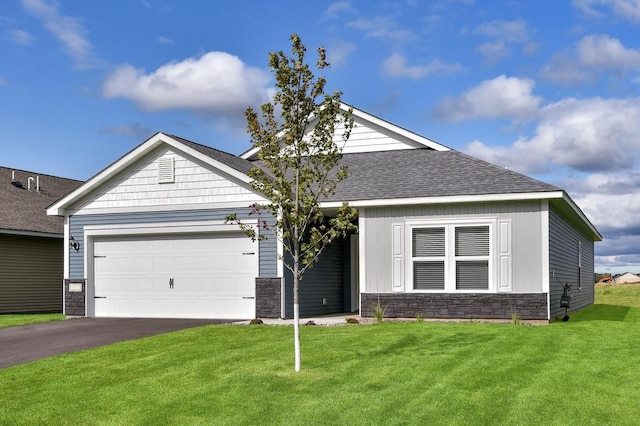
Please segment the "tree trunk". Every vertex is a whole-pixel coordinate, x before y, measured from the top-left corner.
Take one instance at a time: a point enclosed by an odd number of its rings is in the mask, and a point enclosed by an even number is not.
[[[294,272],[293,276],[294,282],[293,288],[294,310],[294,346],[295,368],[295,372],[299,372],[301,368],[300,334],[299,325],[299,298],[298,294],[299,280],[298,274],[299,270],[299,266],[297,260],[294,264]]]

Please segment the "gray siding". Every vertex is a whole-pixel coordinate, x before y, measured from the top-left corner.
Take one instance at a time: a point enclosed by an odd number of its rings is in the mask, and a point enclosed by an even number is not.
[[[498,220],[511,220],[512,266],[513,293],[531,293],[542,292],[543,251],[542,247],[543,237],[541,205],[539,201],[523,201],[521,202],[483,203],[369,208],[364,212],[365,227],[359,231],[365,242],[365,252],[360,254],[365,256],[365,292],[370,293],[384,293],[392,291],[392,224],[406,221],[446,219],[456,218],[494,217]],[[406,252],[403,260],[406,262]]]
[[[84,226],[150,223],[203,221],[207,220],[222,221],[228,214],[236,213],[240,219],[256,219],[248,216],[250,209],[226,209],[153,212],[107,214],[91,215],[77,215],[70,217],[70,234],[81,244],[78,252],[70,248],[70,278],[75,279],[87,278],[84,269],[84,252],[85,248],[84,233]],[[277,271],[276,240],[270,232],[266,240],[259,242],[259,277],[277,277]],[[272,225],[274,220],[267,220]]]
[[[570,310],[576,310],[594,303],[594,242],[586,237],[567,222],[552,206],[549,212],[549,270],[551,275],[550,282],[550,313],[551,319],[565,315],[565,308],[560,308],[560,300],[563,289],[559,282],[572,284],[570,295],[572,296]],[[582,289],[579,289],[578,246],[579,240],[582,244]]]
[[[49,238],[0,234],[0,299],[0,313],[55,312],[62,312],[62,292],[64,240],[60,238]]]

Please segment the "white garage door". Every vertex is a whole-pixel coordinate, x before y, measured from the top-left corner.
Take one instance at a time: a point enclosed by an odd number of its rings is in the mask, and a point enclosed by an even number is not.
[[[214,233],[205,235],[112,237],[96,237],[94,241],[94,286],[95,316],[103,317],[213,318],[232,319],[246,319],[255,317],[255,279],[258,275],[258,245],[244,235],[237,233]]]

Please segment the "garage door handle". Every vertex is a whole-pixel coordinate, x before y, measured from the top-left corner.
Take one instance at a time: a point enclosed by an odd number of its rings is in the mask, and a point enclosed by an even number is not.
[[[100,299],[107,298],[106,296],[94,296],[94,299]]]
[[[255,297],[247,296],[245,296],[241,298],[245,299],[255,299]]]

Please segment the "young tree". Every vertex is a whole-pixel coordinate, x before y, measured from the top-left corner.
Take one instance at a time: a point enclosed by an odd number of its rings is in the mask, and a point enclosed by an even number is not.
[[[325,93],[326,80],[323,76],[315,77],[305,59],[306,48],[297,34],[293,34],[290,39],[292,44],[292,57],[287,57],[282,51],[269,53],[269,65],[275,75],[277,91],[272,101],[261,106],[261,119],[250,106],[245,113],[253,146],[259,149],[260,167],[253,168],[249,173],[254,188],[266,197],[267,203],[253,205],[253,212],[261,216],[266,213],[276,219],[273,231],[290,257],[282,257],[283,264],[293,274],[294,338],[295,372],[300,371],[299,286],[305,272],[316,261],[323,250],[331,241],[355,229],[356,210],[345,204],[338,209],[334,217],[327,218],[320,208],[320,203],[335,192],[337,184],[347,177],[347,168],[339,165],[342,155],[342,147],[349,137],[353,125],[352,110],[341,111],[341,92]],[[270,228],[262,216],[258,226],[244,223],[234,215],[227,217],[228,222],[237,223],[253,240],[265,238],[263,232]],[[321,72],[329,66],[324,49],[319,47],[316,66]],[[334,133],[342,125],[341,146],[334,141]]]

